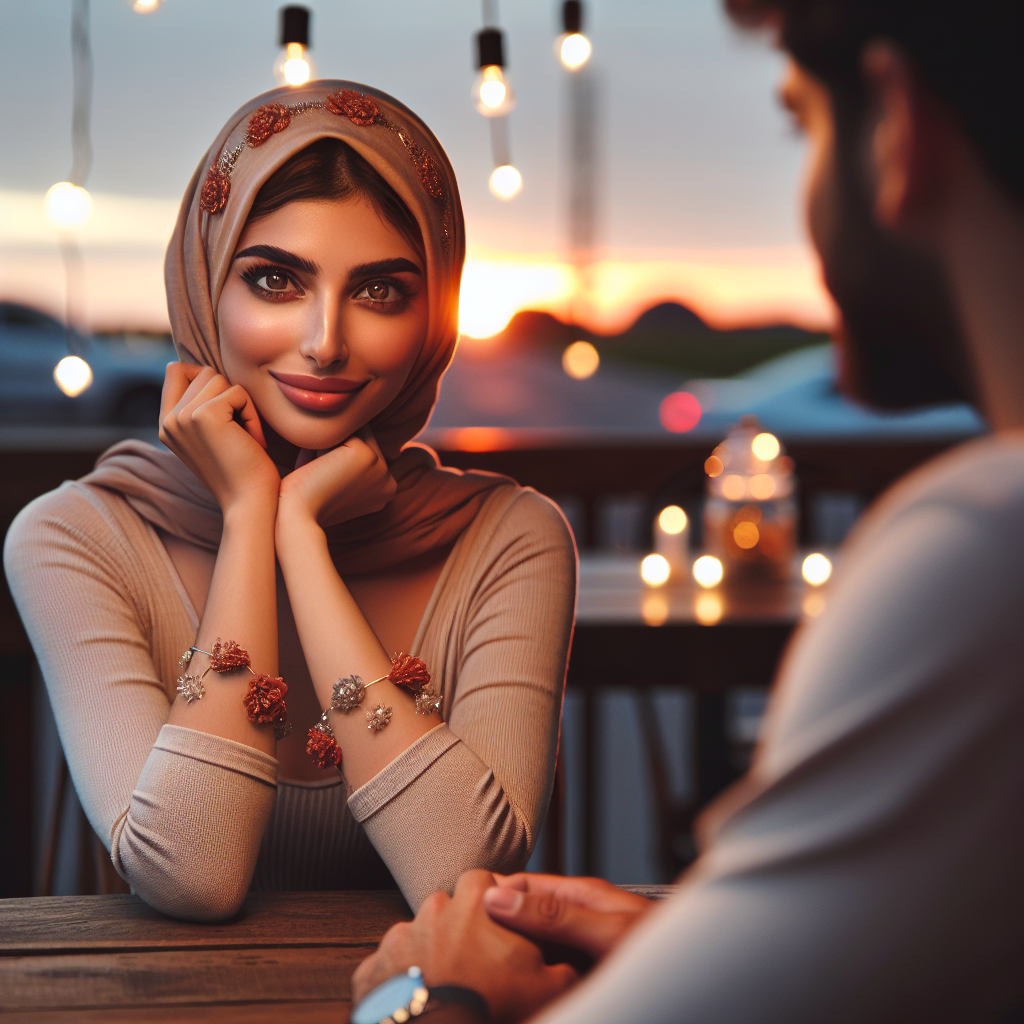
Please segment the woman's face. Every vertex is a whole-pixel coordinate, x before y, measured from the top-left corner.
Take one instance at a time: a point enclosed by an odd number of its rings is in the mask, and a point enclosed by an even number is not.
[[[227,378],[247,390],[264,422],[289,442],[306,449],[327,449],[341,443],[386,407],[400,391],[424,342],[428,317],[425,270],[413,247],[361,195],[341,201],[295,201],[245,226],[217,307],[221,354]]]

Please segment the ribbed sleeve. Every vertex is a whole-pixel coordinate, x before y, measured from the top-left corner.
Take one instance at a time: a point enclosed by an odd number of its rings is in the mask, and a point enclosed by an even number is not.
[[[464,537],[439,582],[437,606],[429,608],[419,650],[436,678],[443,680],[445,725],[432,731],[354,794],[349,804],[414,909],[431,891],[453,888],[461,872],[478,866],[507,873],[524,867],[534,846],[551,791],[563,688],[574,611],[576,580],[575,552],[563,518],[550,502],[529,490],[507,488],[495,493]],[[459,594],[459,600],[444,599],[443,595]]]
[[[266,822],[273,804],[275,760],[229,740],[167,725],[177,655],[192,643],[193,627],[151,529],[120,498],[68,483],[26,507],[14,521],[5,541],[4,559],[8,582],[41,667],[75,787],[91,825],[107,846],[118,871],[152,906],[176,916],[201,920],[235,913],[248,889]]]

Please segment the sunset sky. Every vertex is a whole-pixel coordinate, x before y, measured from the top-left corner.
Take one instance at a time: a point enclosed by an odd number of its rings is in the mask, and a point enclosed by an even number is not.
[[[818,328],[832,315],[806,245],[795,199],[803,150],[773,98],[781,59],[761,42],[741,37],[727,24],[716,0],[591,0],[586,5],[600,99],[600,175],[599,260],[581,319],[598,330],[619,331],[648,306],[664,298],[688,302],[714,322],[729,325],[790,319]],[[409,0],[355,5],[344,0],[313,7],[313,51],[321,76],[347,78],[381,87],[417,110],[445,145],[458,176],[467,218],[469,252],[462,310],[463,329],[477,337],[498,331],[518,308],[542,308],[566,316],[573,278],[566,261],[563,71],[552,53],[559,5],[549,0],[507,0],[500,6],[510,72],[519,100],[511,119],[512,157],[524,176],[524,192],[506,205],[489,195],[489,125],[471,107],[472,37],[482,23],[477,0]],[[273,86],[278,4],[257,0],[168,0],[154,15],[135,15],[126,0],[92,0],[92,29],[95,66],[93,121],[94,168],[87,185],[96,198],[94,218],[81,235],[86,258],[88,316],[95,327],[162,327],[165,323],[160,261],[181,191],[222,122],[246,99]],[[67,176],[70,160],[70,0],[0,5],[0,86],[19,101],[0,110],[0,295],[61,309],[64,278],[40,204],[46,187]]]

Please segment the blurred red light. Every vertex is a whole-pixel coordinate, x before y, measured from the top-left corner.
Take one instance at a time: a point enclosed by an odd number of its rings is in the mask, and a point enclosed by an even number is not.
[[[700,422],[702,411],[698,399],[691,393],[684,391],[680,391],[667,395],[661,403],[659,413],[660,422],[665,429],[674,433],[683,433],[691,430]]]

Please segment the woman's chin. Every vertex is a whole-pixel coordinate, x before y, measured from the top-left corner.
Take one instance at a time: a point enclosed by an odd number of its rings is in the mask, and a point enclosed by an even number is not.
[[[346,440],[363,425],[349,422],[352,417],[336,417],[311,423],[304,416],[302,422],[290,417],[276,418],[277,422],[267,419],[267,423],[282,439],[299,448],[316,451],[334,448]]]

